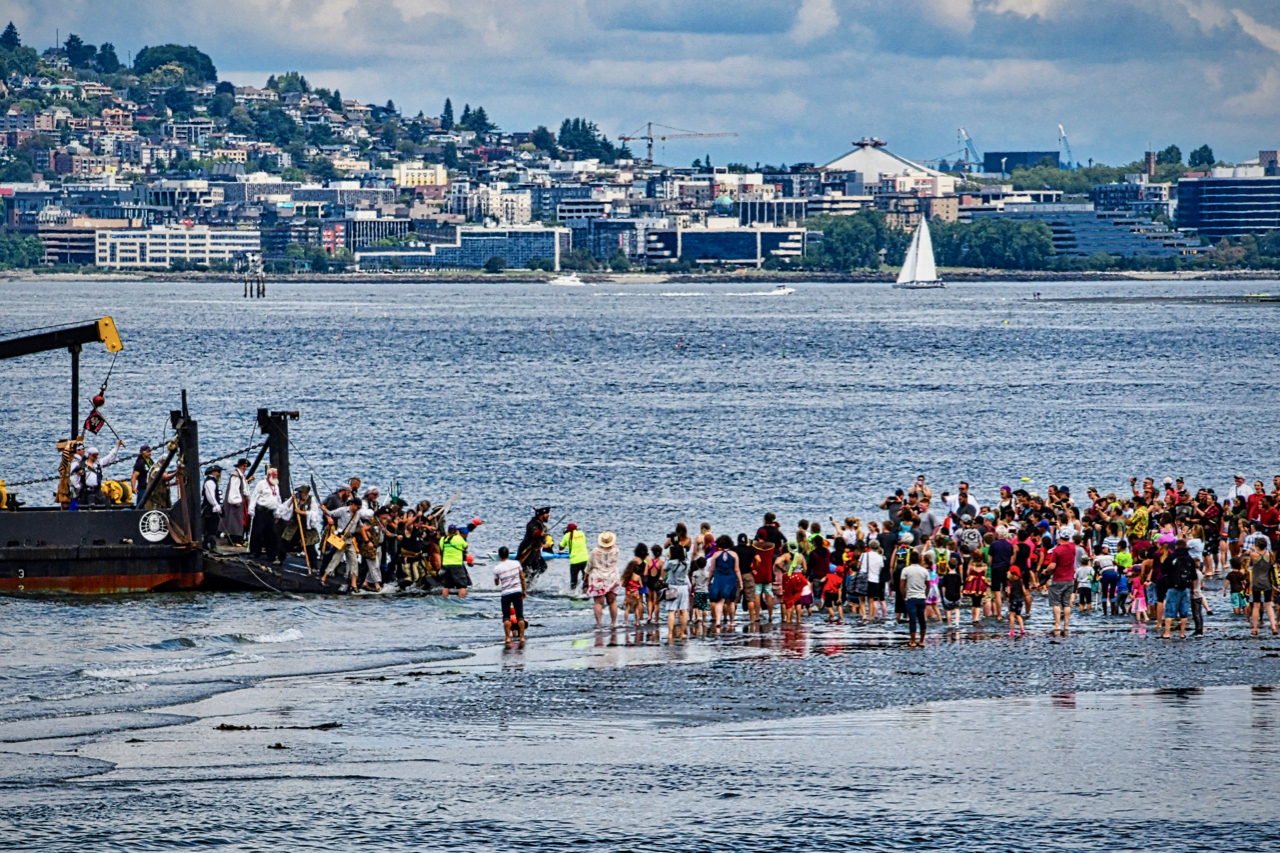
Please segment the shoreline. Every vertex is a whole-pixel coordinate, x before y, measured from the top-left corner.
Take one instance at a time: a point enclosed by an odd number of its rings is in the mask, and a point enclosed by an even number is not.
[[[947,282],[1024,282],[1031,283],[1080,282],[1280,281],[1280,270],[1213,270],[1170,272],[1153,271],[1071,272],[970,269],[944,269],[939,271]],[[749,270],[723,273],[594,272],[577,274],[584,283],[639,284],[788,283],[852,283],[887,284],[896,281],[897,272],[813,272]],[[409,272],[367,271],[337,273],[273,274],[268,277],[268,284],[305,283],[475,284],[484,283],[523,284],[546,284],[559,275],[539,272],[519,271],[491,274],[480,271]],[[24,269],[0,271],[0,282],[102,282],[107,281],[138,282],[243,283],[243,275],[235,273],[144,271],[45,272]]]

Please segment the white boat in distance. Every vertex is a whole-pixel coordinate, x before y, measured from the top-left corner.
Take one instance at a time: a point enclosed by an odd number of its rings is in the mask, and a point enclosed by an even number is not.
[[[907,250],[903,267],[893,287],[901,289],[936,289],[945,287],[945,283],[938,278],[927,220],[922,218]]]
[[[785,296],[795,293],[795,289],[779,283],[774,289],[761,295],[774,296]]]
[[[575,273],[567,275],[561,275],[551,279],[548,284],[552,286],[573,287],[582,287],[586,286],[585,282]]]

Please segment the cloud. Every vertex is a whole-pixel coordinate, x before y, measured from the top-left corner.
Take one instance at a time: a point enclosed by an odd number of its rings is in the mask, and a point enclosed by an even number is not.
[[[798,43],[806,44],[830,33],[839,26],[840,18],[831,0],[803,0],[790,33],[791,38]]]
[[[457,107],[481,104],[504,129],[524,129],[580,115],[593,119],[612,137],[649,120],[706,131],[735,130],[739,138],[666,144],[666,157],[681,163],[710,151],[717,161],[827,161],[865,134],[889,139],[893,149],[909,156],[940,157],[956,150],[955,128],[965,126],[983,149],[1053,149],[1059,121],[1067,127],[1078,158],[1123,163],[1139,158],[1148,141],[1192,147],[1207,141],[1225,158],[1246,157],[1274,142],[1256,118],[1276,115],[1267,98],[1280,98],[1280,6],[1273,0],[655,0],[233,0],[185,4],[177,15],[172,0],[0,0],[0,24],[12,17],[29,44],[44,49],[58,27],[96,44],[113,41],[122,58],[150,43],[196,44],[211,54],[223,78],[261,85],[269,74],[296,68],[315,84],[340,88],[345,96],[436,114],[449,96]]]
[[[1259,22],[1241,9],[1232,9],[1233,14],[1243,31],[1273,52],[1280,53],[1280,29],[1275,28]]]
[[[587,7],[591,18],[601,29],[655,32],[750,34],[784,33],[789,28],[798,10],[797,0],[740,0],[734,3],[692,2],[685,0],[588,0]]]

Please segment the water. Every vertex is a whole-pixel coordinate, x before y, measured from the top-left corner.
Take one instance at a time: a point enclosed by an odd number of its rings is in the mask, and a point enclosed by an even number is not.
[[[1261,768],[1274,761],[1280,640],[1252,640],[1221,605],[1204,640],[1165,643],[1121,620],[1081,617],[1070,640],[1047,638],[1044,602],[1037,602],[1027,641],[1011,641],[997,627],[934,635],[924,653],[906,652],[893,626],[813,626],[665,647],[652,632],[589,633],[590,610],[563,595],[565,567],[559,562],[529,605],[532,641],[521,651],[495,648],[500,627],[485,565],[468,600],[384,596],[326,600],[198,593],[68,601],[0,599],[0,834],[9,849],[327,848],[471,849],[525,840],[539,847],[631,848],[902,847],[1222,849],[1277,841],[1265,808],[1279,792]],[[531,505],[551,503],[590,533],[614,528],[625,545],[707,519],[720,531],[753,530],[761,514],[880,517],[871,507],[923,470],[937,489],[967,479],[983,501],[1006,481],[1123,490],[1130,476],[1178,476],[1224,489],[1235,468],[1264,480],[1278,469],[1275,431],[1250,427],[1276,406],[1274,305],[1195,302],[1191,297],[1273,289],[1265,284],[960,285],[939,293],[909,293],[878,286],[799,285],[793,297],[754,296],[771,285],[613,285],[576,289],[522,286],[274,285],[267,301],[244,301],[237,284],[4,283],[0,333],[112,314],[126,343],[111,378],[107,416],[132,447],[157,441],[185,386],[208,459],[256,442],[256,408],[297,409],[295,473],[330,487],[350,475],[438,502],[461,488],[457,517],[488,519],[472,539],[481,555],[518,539]],[[54,353],[3,363],[0,477],[12,482],[55,472],[54,442],[67,430],[68,356]],[[93,345],[82,354],[83,413],[112,358]],[[1186,297],[1180,301],[1036,301],[1034,288],[1059,297]]]

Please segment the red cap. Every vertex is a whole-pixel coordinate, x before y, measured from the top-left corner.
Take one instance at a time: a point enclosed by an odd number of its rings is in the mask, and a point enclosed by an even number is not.
[[[472,519],[470,525],[473,529],[476,527],[480,526],[484,523],[482,519],[477,517]]]
[[[566,526],[566,531],[576,531],[577,527],[575,523],[571,523]]]

